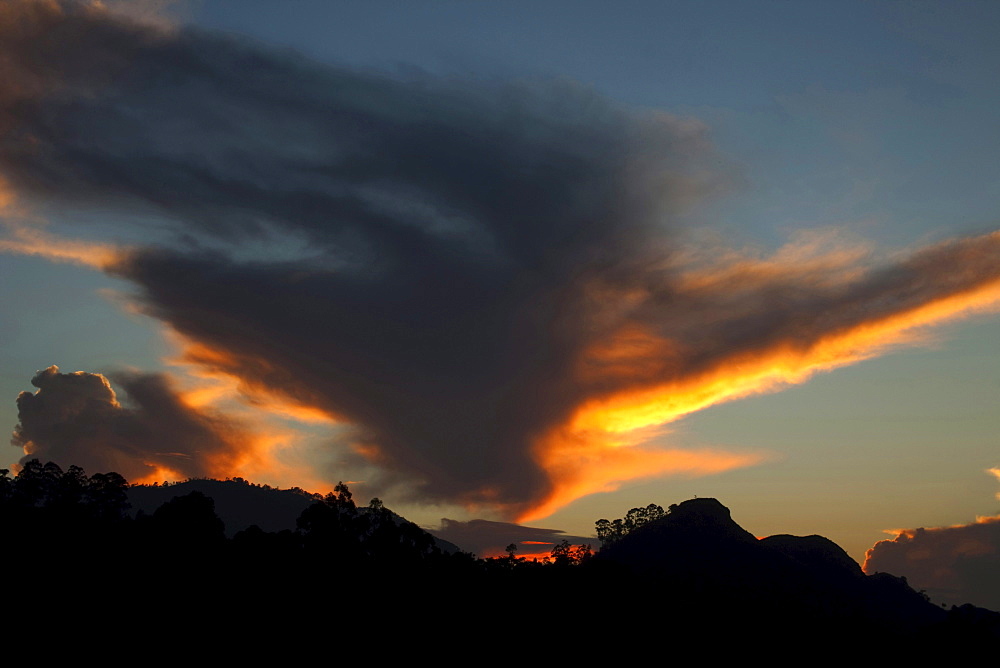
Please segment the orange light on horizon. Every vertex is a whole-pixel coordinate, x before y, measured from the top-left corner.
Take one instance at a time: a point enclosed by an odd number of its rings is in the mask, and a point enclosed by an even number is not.
[[[172,469],[162,464],[147,461],[143,462],[153,470],[148,474],[129,482],[135,485],[151,485],[155,483],[172,482],[170,483],[185,481],[187,477]]]
[[[515,552],[514,555],[518,560],[534,561],[532,560],[543,561],[550,560],[552,556],[551,550],[546,551],[522,552]],[[487,548],[478,556],[483,559],[500,558],[506,558],[509,556],[505,549],[493,548]],[[520,541],[517,545],[555,545],[552,543],[546,543],[531,541]],[[572,544],[570,548],[580,548],[585,546],[582,544]]]

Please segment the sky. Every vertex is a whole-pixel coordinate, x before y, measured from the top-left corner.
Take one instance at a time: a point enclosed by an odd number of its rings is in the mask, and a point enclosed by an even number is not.
[[[999,5],[976,2],[377,2],[210,0],[184,3],[9,0],[0,4],[0,398],[0,422],[14,434],[0,467],[34,456],[120,472],[132,480],[238,475],[256,481],[328,492],[339,479],[423,525],[514,522],[590,537],[595,519],[621,517],[632,507],[715,496],[755,535],[816,533],[829,537],[859,560],[886,531],[971,524],[997,513],[1000,417],[1000,252],[998,135]]]

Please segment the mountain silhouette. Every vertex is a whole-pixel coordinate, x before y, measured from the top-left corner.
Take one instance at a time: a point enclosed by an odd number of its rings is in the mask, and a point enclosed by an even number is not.
[[[312,504],[323,499],[321,495],[309,493],[296,488],[285,490],[251,484],[241,479],[231,480],[194,479],[167,485],[134,485],[127,490],[133,513],[141,511],[149,515],[172,498],[198,492],[214,500],[216,513],[224,521],[226,536],[231,537],[255,524],[264,531],[273,532],[295,528],[297,518]]]
[[[942,610],[898,577],[881,573],[866,575],[834,542],[820,536],[774,536],[759,540],[734,521],[728,508],[715,499],[695,499],[647,514],[645,523],[632,523],[592,558],[588,551],[546,562],[508,557],[477,559],[468,553],[442,551],[428,534],[375,501],[358,507],[344,484],[323,498],[298,490],[278,490],[240,480],[197,480],[164,486],[132,487],[118,474],[86,475],[81,469],[31,461],[12,479],[0,472],[0,513],[6,527],[5,566],[31,569],[11,584],[9,595],[21,616],[51,620],[53,630],[99,634],[112,619],[131,636],[152,628],[166,629],[172,637],[225,620],[234,628],[267,628],[277,639],[324,637],[333,620],[352,620],[344,637],[361,646],[380,646],[402,634],[412,642],[399,645],[417,651],[420,639],[446,633],[474,648],[508,641],[514,632],[530,649],[549,643],[582,648],[596,661],[664,654],[665,658],[684,658],[683,647],[745,660],[751,648],[783,661],[816,659],[892,646],[894,660],[904,652],[933,648],[995,644],[1000,637],[1000,614],[969,605]]]
[[[862,631],[900,640],[949,634],[952,614],[929,602],[925,596],[909,587],[904,579],[885,574],[865,575],[857,564],[839,546],[824,537],[779,535],[759,540],[733,520],[729,509],[714,498],[699,498],[673,506],[668,515],[640,527],[600,551],[594,561],[625,570],[646,589],[641,599],[659,594],[681,602],[690,613],[680,621],[691,638],[706,633],[700,626],[686,624],[693,619],[709,619],[748,641],[778,631],[802,644],[836,639],[843,646]],[[995,623],[990,632],[997,633]]]
[[[214,501],[215,512],[224,523],[226,536],[230,538],[254,526],[265,532],[295,531],[299,517],[312,505],[323,500],[323,495],[307,492],[299,488],[283,489],[250,483],[241,477],[229,480],[194,479],[167,485],[137,485],[129,487],[127,492],[133,515],[141,511],[150,516],[165,503],[176,497],[198,492]],[[453,553],[459,551],[459,547],[441,538],[433,537],[434,543],[444,552]],[[385,510],[396,524],[401,525],[410,521],[389,510]],[[363,505],[358,511],[366,511]]]
[[[784,534],[780,534],[761,539],[761,544],[790,558],[803,568],[811,572],[817,577],[822,577],[834,581],[848,581],[852,582],[864,577],[864,573],[857,562],[853,559],[837,544],[823,536],[813,535],[803,537]]]

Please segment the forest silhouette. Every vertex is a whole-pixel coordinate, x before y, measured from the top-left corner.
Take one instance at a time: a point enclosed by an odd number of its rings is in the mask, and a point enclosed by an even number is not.
[[[279,490],[241,480],[210,481],[236,497],[256,494],[286,505],[291,494],[304,506],[293,529],[265,530],[254,524],[229,536],[211,497],[184,484],[132,487],[117,473],[87,475],[81,468],[31,460],[14,476],[0,469],[0,513],[6,532],[4,552],[10,600],[19,602],[18,612],[52,620],[56,611],[76,610],[59,618],[63,627],[95,633],[107,624],[203,633],[222,622],[266,629],[268,634],[320,633],[331,615],[348,624],[353,640],[372,641],[390,632],[413,638],[442,633],[485,642],[516,630],[525,637],[558,638],[560,645],[580,644],[595,657],[615,657],[625,639],[662,630],[687,643],[713,643],[719,652],[765,642],[777,647],[863,649],[875,639],[909,648],[1000,640],[1000,614],[968,605],[944,609],[891,574],[866,575],[840,547],[823,537],[774,536],[759,540],[731,519],[730,510],[714,499],[694,499],[663,508],[655,504],[631,510],[623,519],[596,522],[600,551],[563,541],[543,560],[518,557],[516,543],[502,557],[482,558],[440,544],[431,534],[388,510],[378,498],[359,506],[343,482],[325,497],[300,490]],[[130,509],[130,493],[152,490],[170,498],[151,512]],[[318,619],[309,610],[323,610]]]

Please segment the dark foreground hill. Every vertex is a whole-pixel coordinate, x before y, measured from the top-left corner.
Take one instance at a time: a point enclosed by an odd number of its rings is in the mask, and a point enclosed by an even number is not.
[[[165,485],[135,485],[128,488],[127,493],[131,514],[134,518],[140,512],[150,516],[164,504],[172,499],[196,492],[213,500],[215,513],[223,523],[225,533],[228,538],[233,538],[239,533],[255,527],[265,533],[277,533],[296,530],[298,520],[309,507],[325,499],[322,495],[308,492],[299,488],[283,489],[251,483],[241,478],[225,480],[196,479]],[[452,553],[459,551],[458,547],[440,538],[431,537],[441,551]],[[387,509],[382,510],[397,525],[409,524],[408,520]]]
[[[237,533],[255,525],[265,531],[276,532],[287,529],[295,529],[297,518],[312,504],[322,500],[322,495],[309,493],[298,488],[280,489],[250,483],[238,478],[233,480],[194,479],[183,482],[166,485],[135,485],[128,488],[127,492],[133,516],[140,511],[148,515],[173,498],[197,491],[213,500],[215,513],[224,521],[226,535],[231,538]]]
[[[905,580],[885,574],[866,576],[855,561],[833,542],[820,536],[801,537],[780,535],[758,540],[731,519],[730,510],[714,499],[693,499],[673,507],[671,513],[638,529],[602,550],[595,560],[626,569],[631,577],[647,583],[649,588],[686,602],[700,618],[722,620],[741,628],[739,635],[749,638],[783,633],[799,639],[834,639],[847,643],[859,633],[874,633],[882,637],[915,638],[948,631],[949,613],[928,601],[926,597],[907,586]]]
[[[272,497],[243,482],[209,484],[204,490],[170,485],[173,496],[154,510],[131,515],[125,481],[114,474],[87,476],[79,469],[29,463],[14,480],[0,475],[0,518],[6,526],[2,565],[12,576],[6,592],[11,613],[48,633],[75,633],[93,644],[140,638],[168,639],[172,645],[192,638],[212,649],[237,641],[243,648],[268,639],[292,648],[335,640],[338,646],[402,658],[445,649],[510,656],[515,638],[527,652],[574,653],[601,660],[646,658],[667,661],[696,655],[739,658],[755,652],[791,662],[891,647],[894,653],[995,643],[1000,637],[1000,615],[970,606],[943,611],[898,578],[882,574],[868,576],[835,544],[821,536],[755,538],[732,520],[729,510],[715,499],[696,499],[673,506],[668,514],[620,535],[592,558],[584,550],[557,549],[547,564],[515,558],[476,559],[470,554],[443,552],[428,534],[385,509],[378,500],[357,507],[345,485],[323,499],[312,497],[291,528],[269,531],[257,525],[228,536],[209,491],[233,496],[219,505],[259,496],[253,504]]]

